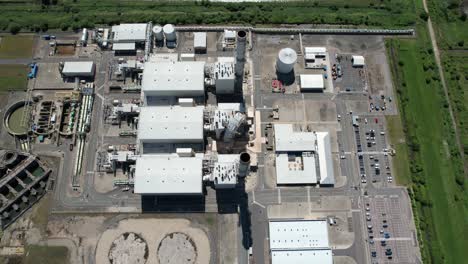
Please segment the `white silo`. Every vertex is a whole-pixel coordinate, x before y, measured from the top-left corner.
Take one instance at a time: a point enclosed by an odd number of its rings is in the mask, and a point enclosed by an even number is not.
[[[152,30],[153,32],[154,39],[157,41],[162,41],[164,40],[164,36],[163,29],[160,25],[155,25]]]
[[[278,72],[280,73],[287,74],[291,72],[294,68],[294,64],[296,63],[297,59],[297,54],[293,49],[289,48],[285,48],[279,51],[276,66]]]
[[[171,24],[168,24],[164,25],[163,29],[166,40],[167,41],[173,42],[176,41],[176,34],[175,27]]]

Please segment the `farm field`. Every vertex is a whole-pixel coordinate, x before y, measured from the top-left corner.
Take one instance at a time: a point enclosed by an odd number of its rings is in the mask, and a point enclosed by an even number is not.
[[[7,35],[5,36],[0,36],[0,59],[6,59],[27,58],[32,58],[33,48],[34,37],[32,35],[12,36]]]

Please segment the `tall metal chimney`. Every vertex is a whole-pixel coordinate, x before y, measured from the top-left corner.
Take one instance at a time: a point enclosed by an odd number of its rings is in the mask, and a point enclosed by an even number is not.
[[[239,177],[245,177],[248,175],[250,168],[250,163],[251,159],[250,154],[246,153],[248,152],[244,152],[240,154],[239,174]]]
[[[246,38],[247,34],[246,31],[241,30],[237,32],[237,36],[236,53],[237,54],[236,56],[238,61],[240,60],[244,60],[245,56]]]

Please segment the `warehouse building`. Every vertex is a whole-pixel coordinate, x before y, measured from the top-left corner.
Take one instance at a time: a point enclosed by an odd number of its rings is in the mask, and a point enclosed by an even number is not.
[[[201,54],[206,53],[207,47],[207,33],[205,32],[195,32],[194,35],[194,49],[195,53]]]
[[[122,43],[120,42],[129,43],[140,43],[146,42],[148,29],[147,30],[148,24],[144,23],[139,23],[135,24],[123,24],[112,26],[112,39],[114,43]]]
[[[305,68],[312,69],[316,69],[325,67],[326,63],[327,52],[325,47],[305,47],[304,49],[305,53],[304,51]]]
[[[329,246],[328,229],[326,220],[271,220],[269,223],[269,239],[272,264],[287,264],[291,263],[300,264],[312,263],[329,264],[333,263],[332,252]]]
[[[327,132],[315,132],[299,131],[295,130],[292,124],[274,124],[275,137],[276,165],[277,185],[292,185],[307,184],[314,185],[319,184],[322,186],[333,186],[335,181],[329,133]]]
[[[126,56],[135,55],[136,51],[136,46],[134,42],[130,42],[132,43],[114,43],[112,46],[112,50],[114,51],[115,55],[119,55]]]
[[[322,74],[301,74],[300,77],[300,87],[302,92],[323,92],[325,88],[324,80]]]
[[[142,82],[142,89],[146,105],[152,105],[157,98],[166,97],[203,97],[205,92],[204,79],[204,70],[205,62],[185,61],[181,62],[171,61],[153,61],[145,63],[144,68]]]
[[[365,65],[365,60],[363,56],[353,55],[352,58],[352,63],[353,67],[364,67]]]
[[[204,139],[203,134],[203,106],[188,107],[180,106],[150,106],[140,108],[140,111],[138,127],[138,140],[143,151],[143,153],[149,153],[151,149],[152,149],[159,144],[169,144],[185,143],[202,144]]]
[[[61,73],[63,77],[68,77],[66,78],[75,77],[79,77],[90,78],[94,77],[95,71],[95,65],[93,61],[73,61],[69,62],[61,63],[59,69],[61,69]]]

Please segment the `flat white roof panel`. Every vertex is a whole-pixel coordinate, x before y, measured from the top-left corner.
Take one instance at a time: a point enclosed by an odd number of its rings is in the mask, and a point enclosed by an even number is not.
[[[112,47],[113,50],[116,51],[125,51],[134,50],[136,49],[135,42],[130,42],[128,43],[114,43]]]
[[[333,264],[333,255],[331,249],[310,249],[308,250],[275,250],[271,252],[272,264]]]
[[[203,106],[188,107],[176,106],[150,106],[140,108],[139,124],[138,129],[138,139],[144,143],[176,143],[189,142],[194,143],[203,141]]]
[[[144,23],[138,23],[136,24],[123,24],[117,25],[112,27],[112,31],[114,34],[114,39],[113,37],[114,42],[136,41],[145,41],[146,39],[147,28],[148,24]]]
[[[305,47],[305,53],[313,53],[317,54],[326,53],[326,48],[324,47]]]
[[[320,179],[320,184],[325,185],[334,185],[335,181],[334,172],[333,162],[331,150],[331,146],[330,137],[328,132],[317,132],[317,145],[319,161]]]
[[[294,157],[291,159],[289,158],[293,156],[283,153],[281,154],[276,154],[276,168],[277,184],[281,185],[292,184],[317,184],[317,175],[315,157],[312,153],[305,153],[301,155]]]
[[[202,171],[203,155],[198,155],[194,157],[180,157],[175,154],[169,155],[142,155],[136,159],[135,175],[134,192],[140,194],[202,194]]]
[[[319,89],[323,90],[324,88],[324,80],[322,75],[320,74],[301,74],[300,77],[300,81],[301,89],[303,90],[307,90],[311,89],[316,90],[314,89]]]
[[[62,73],[67,75],[76,74],[92,74],[94,70],[94,62],[92,61],[72,61],[68,62],[65,62],[63,68]]]
[[[329,246],[327,220],[292,220],[290,221],[269,221],[269,232],[270,250],[275,250],[288,249],[286,250],[297,249],[307,249],[328,248]]]
[[[195,32],[194,35],[194,48],[206,48],[207,44],[207,36],[206,32]]]
[[[316,136],[311,132],[299,132],[293,131],[293,127],[292,124],[274,124],[275,136],[275,143],[276,151],[315,151],[315,144]]]
[[[142,83],[142,90],[146,96],[202,96],[204,93],[204,70],[205,62],[187,61],[178,62],[170,61],[157,61],[155,62],[146,62],[144,67]]]

